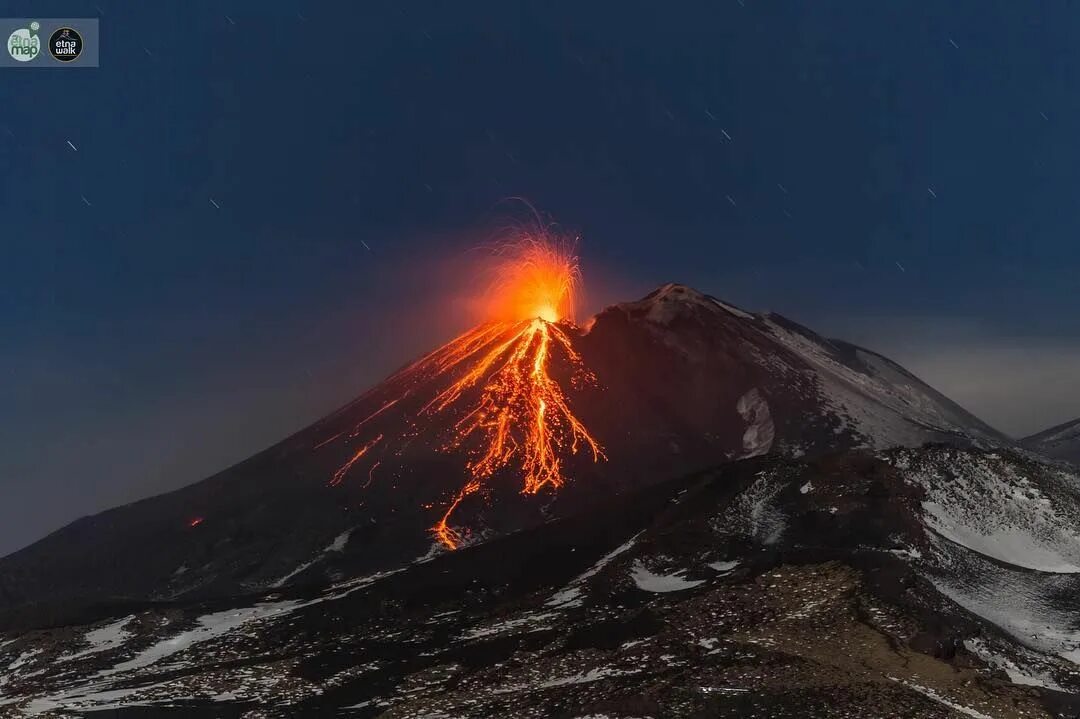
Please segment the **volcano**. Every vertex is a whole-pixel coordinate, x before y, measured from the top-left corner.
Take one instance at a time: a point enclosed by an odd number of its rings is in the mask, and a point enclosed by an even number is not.
[[[26,607],[65,614],[95,602],[212,597],[297,584],[316,584],[384,570],[603,505],[610,498],[706,467],[769,453],[810,458],[842,449],[918,446],[930,441],[981,447],[1009,445],[1007,439],[893,362],[872,351],[821,336],[777,314],[753,314],[682,285],[666,284],[637,301],[610,306],[582,326],[539,310],[532,319],[501,318],[479,326],[397,372],[333,414],[247,460],[195,485],[81,519],[0,562],[0,606],[7,617],[21,617]]]
[[[1080,418],[1050,428],[1020,440],[1021,445],[1031,450],[1052,458],[1058,459],[1080,465]]]

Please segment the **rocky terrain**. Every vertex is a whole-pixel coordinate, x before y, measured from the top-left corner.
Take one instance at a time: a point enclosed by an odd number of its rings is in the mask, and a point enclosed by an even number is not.
[[[680,717],[1072,717],[1080,715],[1080,475],[1011,451],[934,446],[917,449],[835,452],[809,460],[771,456],[746,459],[625,493],[566,517],[454,552],[418,556],[391,569],[326,585],[311,584],[205,601],[128,601],[88,608],[81,622],[8,629],[0,646],[0,716],[371,717],[551,717],[609,719]]]

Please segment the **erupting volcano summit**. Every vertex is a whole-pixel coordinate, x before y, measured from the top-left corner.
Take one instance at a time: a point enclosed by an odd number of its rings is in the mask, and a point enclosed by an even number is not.
[[[486,298],[487,321],[471,329],[403,371],[403,378],[418,378],[426,389],[445,379],[445,385],[417,412],[417,427],[441,426],[432,420],[443,415],[452,418],[449,435],[439,439],[441,452],[464,451],[468,477],[431,530],[443,546],[455,550],[464,539],[450,524],[451,514],[468,495],[478,492],[493,475],[507,468],[523,479],[522,493],[535,494],[545,487],[557,489],[567,481],[564,458],[586,448],[595,462],[605,458],[600,444],[572,410],[563,382],[550,371],[554,359],[572,370],[568,379],[573,385],[595,384],[595,377],[584,366],[566,331],[578,331],[572,322],[581,274],[572,243],[539,231],[534,234],[522,234],[498,246],[495,275]],[[394,397],[355,427],[349,436],[362,446],[334,473],[331,484],[340,484],[358,461],[365,457],[370,463],[369,482],[376,467],[386,466],[388,457],[402,455],[396,438],[364,434],[364,424],[400,401],[402,397]]]

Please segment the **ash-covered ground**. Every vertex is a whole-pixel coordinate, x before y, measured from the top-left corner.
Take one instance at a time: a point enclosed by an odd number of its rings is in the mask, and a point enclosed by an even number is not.
[[[575,515],[454,552],[434,552],[375,575],[206,602],[107,603],[84,609],[85,621],[48,627],[48,615],[11,617],[0,647],[0,716],[383,717],[553,717],[583,719],[702,717],[1068,717],[1080,715],[1080,477],[1066,469],[1022,454],[937,447],[872,453],[846,452],[808,461],[761,457],[667,482],[587,508]]]

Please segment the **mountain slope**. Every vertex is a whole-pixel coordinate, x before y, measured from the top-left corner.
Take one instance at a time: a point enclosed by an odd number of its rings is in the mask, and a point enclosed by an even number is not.
[[[1080,545],[1074,530],[1080,511],[1080,476],[1018,454],[936,446],[883,452],[841,452],[813,460],[760,457],[652,485],[566,518],[442,556],[420,559],[392,572],[350,579],[327,588],[299,588],[203,603],[131,604],[100,611],[81,625],[10,634],[0,647],[0,708],[20,717],[64,711],[186,711],[188,716],[220,716],[252,711],[258,716],[461,717],[853,717],[1073,717],[1080,708],[1080,634],[1074,629],[1080,574],[1074,566],[1030,567],[1048,552],[1072,562]]]
[[[1048,429],[1020,440],[1020,444],[1026,448],[1049,457],[1080,464],[1080,418]]]
[[[546,370],[563,394],[555,396],[596,442],[594,449],[565,423],[554,426],[553,452],[542,459],[567,481],[522,492],[522,468],[506,462],[478,481],[476,468],[492,456],[501,461],[526,440],[512,432],[490,439],[500,407],[491,405],[491,384],[522,380],[520,374],[501,375],[513,334],[530,328],[481,326],[391,376],[342,409],[271,448],[201,483],[80,520],[0,562],[0,608],[17,617],[20,604],[72,613],[85,603],[119,598],[162,599],[215,596],[306,582],[323,582],[401,567],[404,563],[445,550],[430,531],[443,521],[445,533],[467,544],[572,514],[617,495],[717,463],[768,453],[809,456],[842,449],[917,446],[932,440],[966,445],[997,445],[1006,439],[894,363],[872,352],[820,336],[777,315],[753,315],[680,285],[665,285],[641,300],[608,307],[582,329],[569,324],[531,326],[542,331],[526,350],[543,347]]]

